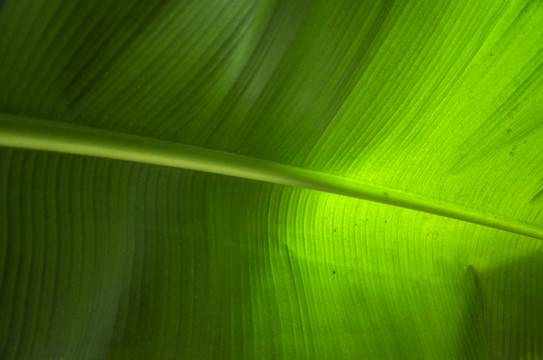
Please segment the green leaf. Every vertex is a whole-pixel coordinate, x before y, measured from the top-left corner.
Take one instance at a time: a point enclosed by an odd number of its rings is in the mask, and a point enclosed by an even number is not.
[[[135,1],[0,0],[0,174],[0,359],[491,359],[535,359],[543,357],[543,216],[541,198],[543,183],[543,3],[535,1],[426,2],[416,1]]]

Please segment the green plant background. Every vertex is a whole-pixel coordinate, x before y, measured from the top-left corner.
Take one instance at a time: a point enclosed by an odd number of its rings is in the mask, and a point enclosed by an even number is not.
[[[0,359],[538,359],[543,357],[543,248],[541,240],[435,215],[327,193],[181,169],[70,154],[70,144],[63,144],[65,154],[30,150],[30,144],[0,148]],[[536,227],[543,227],[543,4],[539,1],[146,1],[0,0],[0,139],[6,117],[14,115],[114,131],[238,154],[375,184],[504,217]]]

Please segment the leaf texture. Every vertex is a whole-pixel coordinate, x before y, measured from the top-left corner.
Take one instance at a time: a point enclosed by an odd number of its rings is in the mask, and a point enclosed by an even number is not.
[[[0,150],[0,359],[535,359],[543,357],[543,244],[537,239],[408,209],[317,191],[147,164],[70,154],[70,142],[58,141],[67,154],[32,150],[35,146],[10,143],[14,138],[5,131]],[[217,151],[382,187],[506,218],[540,230],[543,225],[541,199],[543,172],[543,4],[539,1],[281,1],[135,1],[4,0],[0,4],[0,130],[9,119],[33,118],[64,126],[81,126]],[[20,131],[33,131],[21,122]]]

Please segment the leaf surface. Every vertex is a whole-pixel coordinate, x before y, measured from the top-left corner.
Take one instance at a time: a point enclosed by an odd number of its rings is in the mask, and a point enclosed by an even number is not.
[[[539,237],[543,221],[540,197],[543,187],[543,5],[536,1],[425,2],[415,1],[118,1],[0,1],[0,259],[0,358],[4,359],[229,359],[307,359],[542,358],[543,249]],[[149,160],[156,148],[151,143],[213,155],[177,165]],[[353,183],[379,190],[378,203],[345,196],[354,194],[313,186],[322,178],[337,180],[339,189]],[[442,213],[418,207],[409,205],[415,199],[444,206]],[[475,214],[514,226],[510,229],[472,220]],[[301,184],[276,172],[283,168],[305,175]],[[473,212],[465,222],[452,215],[454,208]],[[396,194],[407,194],[410,202],[394,203]]]

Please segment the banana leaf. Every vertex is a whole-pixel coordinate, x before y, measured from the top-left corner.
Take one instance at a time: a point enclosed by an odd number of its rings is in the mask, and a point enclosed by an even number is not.
[[[543,359],[543,2],[534,0],[428,1],[220,0],[0,0],[0,359]]]

